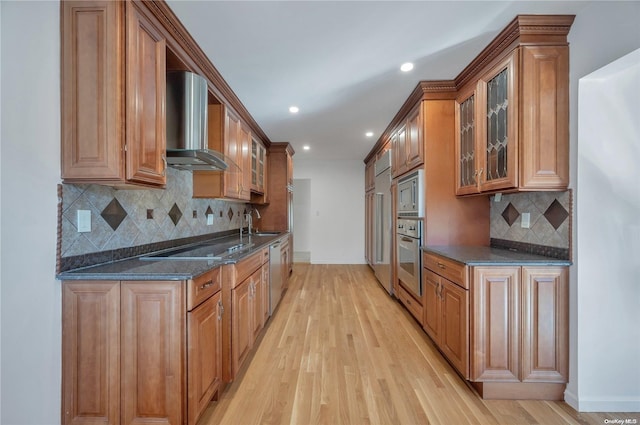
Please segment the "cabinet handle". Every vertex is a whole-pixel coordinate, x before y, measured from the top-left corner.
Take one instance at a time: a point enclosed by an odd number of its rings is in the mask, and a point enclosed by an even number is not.
[[[163,169],[162,176],[165,177],[166,175],[166,171],[168,166],[167,162],[166,155],[162,155],[163,167],[164,167]]]
[[[478,176],[479,178],[482,174],[484,170],[482,169],[484,168],[480,168],[480,170],[478,172]]]
[[[437,264],[439,268],[444,269],[447,267],[442,263],[438,262]]]
[[[205,283],[200,286],[200,288],[201,290],[206,288],[212,285],[213,285],[213,281],[209,281]]]
[[[218,319],[219,321],[222,320],[222,316],[224,312],[224,308],[223,304],[221,300],[219,300],[218,305],[220,310],[219,311]]]

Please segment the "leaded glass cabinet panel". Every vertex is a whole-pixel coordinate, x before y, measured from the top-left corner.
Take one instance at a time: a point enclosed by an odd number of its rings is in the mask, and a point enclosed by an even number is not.
[[[476,127],[477,118],[475,90],[471,94],[464,92],[460,98],[456,101],[456,165],[456,194],[460,195],[474,193],[478,192],[477,169],[477,157],[476,152],[477,148]]]
[[[516,50],[512,55],[485,74],[480,80],[479,92],[482,96],[482,100],[477,99],[482,118],[481,122],[483,127],[475,126],[481,141],[477,154],[479,167],[477,171],[478,179],[481,191],[513,188],[517,186],[517,171],[516,167],[517,149],[517,134],[518,123],[516,118],[518,105],[517,93],[515,89],[517,80],[516,67],[518,51]]]

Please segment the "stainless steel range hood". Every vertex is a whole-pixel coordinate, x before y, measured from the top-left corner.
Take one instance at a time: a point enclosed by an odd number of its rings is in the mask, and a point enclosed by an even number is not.
[[[214,150],[208,149],[207,134],[207,104],[208,92],[206,79],[194,73],[183,71],[167,72],[166,114],[167,163],[172,167],[185,170],[226,170],[228,167],[223,154]]]

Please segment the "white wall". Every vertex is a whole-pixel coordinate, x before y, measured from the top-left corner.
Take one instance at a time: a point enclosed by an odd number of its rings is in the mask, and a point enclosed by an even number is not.
[[[638,221],[640,214],[640,168],[637,163],[640,151],[640,48],[633,53],[581,79],[579,87],[578,152],[578,247],[580,254],[578,273],[578,394],[579,409],[583,411],[640,411],[640,319],[640,225]]]
[[[312,188],[310,179],[294,179],[293,199],[294,243],[294,252],[293,256],[294,262],[309,262],[310,258],[311,246],[311,192]]]
[[[578,83],[579,79],[618,58],[640,47],[640,30],[638,26],[640,19],[640,2],[592,2],[578,13],[568,37],[570,44],[570,149],[571,187],[575,189],[574,198],[580,203],[583,188],[577,185],[578,153],[579,140],[581,136],[578,131]],[[582,281],[578,277],[578,271],[583,261],[577,231],[581,218],[579,209],[574,207],[573,228],[573,265],[570,270],[570,375],[564,399],[577,410],[591,410],[587,401],[580,395],[587,394],[600,394],[601,398],[597,404],[605,411],[616,411],[620,407],[613,394],[605,395],[598,392],[598,382],[589,382],[589,376],[601,367],[602,363],[593,359],[583,359],[579,364],[578,360],[579,350],[585,348],[578,345],[579,333],[590,332],[589,325],[578,320],[578,292],[582,287]],[[627,369],[628,365],[616,365],[620,371]],[[619,342],[624,345],[630,343],[626,340]],[[605,313],[599,311],[592,314],[600,315]],[[587,386],[581,384],[584,379]]]
[[[311,211],[310,226],[311,264],[365,264],[364,253],[364,163],[360,160],[311,160],[299,159],[294,156],[294,179],[311,179]],[[298,223],[294,222],[294,234],[297,230]],[[294,244],[294,250],[298,249]]]
[[[2,209],[1,224],[1,351],[1,424],[54,424],[60,422],[61,331],[61,285],[55,279],[57,188],[60,171],[60,104],[59,93],[60,81],[59,2],[11,2],[1,1],[1,81],[2,89],[1,112],[1,164],[0,189]]]

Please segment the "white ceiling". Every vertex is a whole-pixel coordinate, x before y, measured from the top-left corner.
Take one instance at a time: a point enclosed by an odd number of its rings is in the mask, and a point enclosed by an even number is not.
[[[297,158],[328,159],[364,159],[419,80],[452,79],[518,14],[576,14],[588,3],[576,1],[244,1],[197,1],[167,0],[169,5],[272,142],[289,141],[295,149]],[[398,68],[407,60],[415,64],[413,71],[403,74]],[[287,111],[290,105],[297,105],[301,111],[294,116]],[[365,131],[375,132],[372,138],[365,138]],[[304,151],[302,145],[309,145],[312,149]]]

